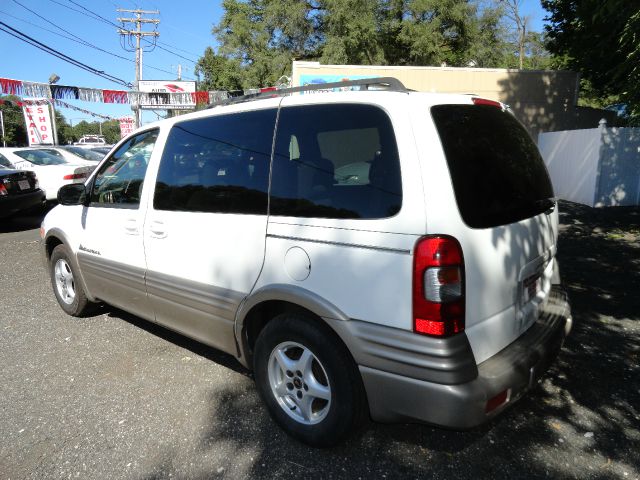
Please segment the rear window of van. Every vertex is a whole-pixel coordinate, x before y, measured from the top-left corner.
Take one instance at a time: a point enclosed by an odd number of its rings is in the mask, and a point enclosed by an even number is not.
[[[545,166],[537,147],[525,129],[511,114],[493,106],[473,105],[438,105],[430,109],[445,153],[460,214],[467,225],[473,228],[489,228],[516,222],[540,214],[553,206],[553,189]]]

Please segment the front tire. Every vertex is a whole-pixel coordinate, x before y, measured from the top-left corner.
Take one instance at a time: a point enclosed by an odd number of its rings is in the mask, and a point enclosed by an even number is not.
[[[50,260],[50,276],[53,289],[57,300],[62,309],[69,315],[78,317],[86,314],[96,305],[87,299],[86,295],[78,279],[78,275],[73,266],[67,248],[63,245],[58,245],[53,250]]]
[[[296,314],[281,314],[267,324],[256,341],[254,360],[254,373],[259,392],[274,420],[291,436],[311,446],[326,447],[339,443],[359,428],[368,415],[364,388],[355,362],[338,336],[326,326],[309,317]]]

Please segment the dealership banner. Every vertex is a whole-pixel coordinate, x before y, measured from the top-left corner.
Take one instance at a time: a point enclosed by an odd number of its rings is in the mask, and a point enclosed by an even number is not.
[[[29,146],[40,145],[54,145],[54,139],[50,113],[48,104],[25,104],[22,106],[26,125],[29,142]],[[35,103],[42,99],[31,99]]]
[[[135,119],[131,116],[126,116],[128,117],[123,117],[119,119],[120,130],[121,134],[121,138],[123,138],[131,133],[135,130]]]
[[[138,82],[138,88],[139,92],[147,94],[140,98],[139,107],[143,109],[150,109],[167,108],[169,105],[171,110],[188,109],[194,109],[196,105],[194,95],[196,91],[196,83],[193,81],[178,81],[142,80]],[[174,100],[179,99],[179,103]]]

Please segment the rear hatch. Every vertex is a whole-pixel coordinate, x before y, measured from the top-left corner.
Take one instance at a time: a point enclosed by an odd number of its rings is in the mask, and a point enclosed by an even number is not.
[[[558,217],[551,183],[543,161],[536,146],[525,129],[502,105],[495,102],[478,101],[473,104],[435,105],[430,110],[444,151],[459,214],[449,225],[453,225],[451,234],[457,237],[463,249],[465,272],[465,329],[478,363],[496,354],[530,328],[538,317],[538,312],[548,295],[554,268]]]

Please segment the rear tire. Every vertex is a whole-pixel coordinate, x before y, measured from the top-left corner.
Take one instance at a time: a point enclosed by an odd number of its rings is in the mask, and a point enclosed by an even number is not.
[[[289,434],[302,442],[315,447],[329,447],[341,442],[348,436],[358,430],[368,416],[368,411],[363,384],[355,362],[338,336],[328,327],[312,318],[297,314],[281,314],[269,322],[261,332],[256,342],[254,358],[254,373],[259,392],[273,419]]]
[[[77,281],[78,275],[71,261],[67,248],[62,244],[54,247],[50,260],[49,266],[51,282],[57,300],[62,309],[69,315],[78,317],[83,316],[90,312],[96,305],[88,300],[81,284]]]

